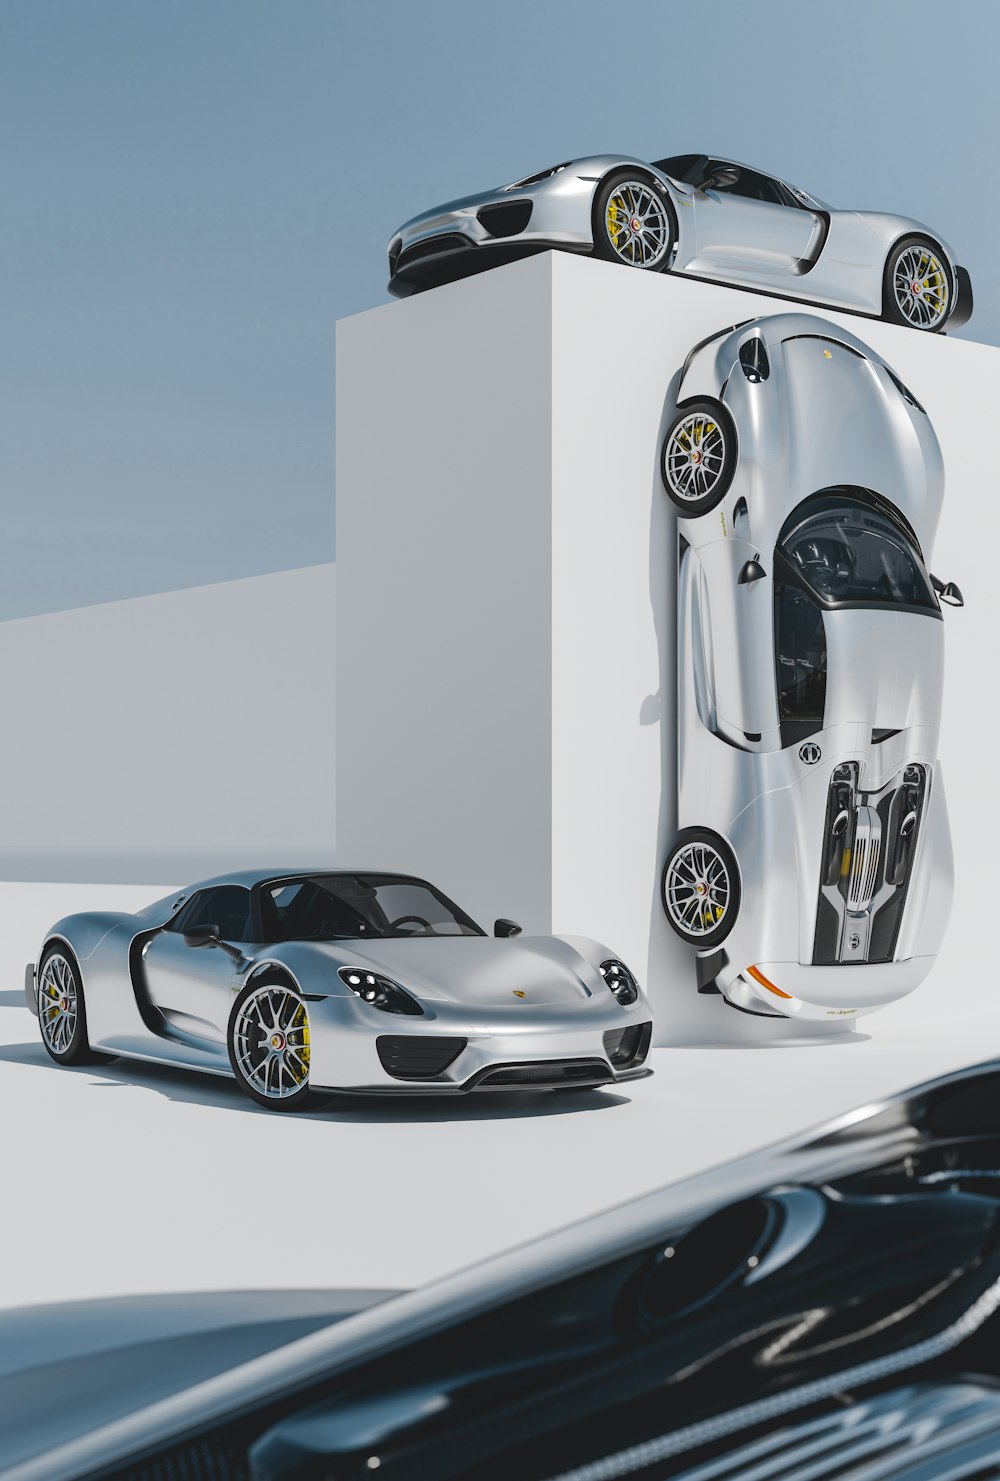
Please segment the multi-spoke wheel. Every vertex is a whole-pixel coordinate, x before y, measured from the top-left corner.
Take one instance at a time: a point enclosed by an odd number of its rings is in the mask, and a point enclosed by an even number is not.
[[[662,883],[662,895],[665,912],[672,927],[685,941],[702,949],[714,948],[730,933],[739,910],[740,886],[735,857],[723,839],[705,828],[687,828],[679,834],[665,864]]]
[[[709,511],[721,501],[730,486],[736,463],[736,438],[731,418],[721,403],[706,399],[689,403],[678,411],[665,436],[661,454],[661,476],[668,495],[680,511],[689,516],[696,516]]]
[[[671,208],[667,196],[650,182],[623,172],[609,177],[597,191],[594,210],[594,252],[603,257],[635,268],[658,271],[667,265],[675,237]]]
[[[273,979],[247,985],[238,996],[230,1018],[228,1041],[230,1062],[239,1084],[258,1103],[277,1110],[299,1109],[309,1099],[310,1031],[307,1006],[296,990],[285,980]]]
[[[950,270],[942,252],[927,239],[912,236],[897,244],[891,253],[886,265],[884,284],[884,317],[899,323],[932,333],[944,327],[953,302],[953,284]]]
[[[37,976],[37,997],[38,1015],[43,1045],[52,1058],[62,1064],[81,1064],[95,1061],[98,1057],[91,1052],[87,1035],[85,1003],[79,970],[70,952],[62,946],[53,945],[44,952]]]

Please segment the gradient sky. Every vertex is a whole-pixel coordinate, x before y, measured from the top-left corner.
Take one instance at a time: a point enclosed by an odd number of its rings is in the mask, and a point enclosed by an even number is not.
[[[996,78],[1000,9],[992,0],[841,0],[836,6],[795,0],[684,0],[505,0],[111,0],[0,0],[0,471],[4,517],[0,554],[0,619],[329,560],[334,554],[334,320],[385,301],[385,245],[397,223],[424,207],[584,153],[619,150],[650,158],[695,149],[737,155],[842,205],[898,211],[936,225],[974,276],[977,313],[961,334],[1000,345],[1000,207],[995,184]]]

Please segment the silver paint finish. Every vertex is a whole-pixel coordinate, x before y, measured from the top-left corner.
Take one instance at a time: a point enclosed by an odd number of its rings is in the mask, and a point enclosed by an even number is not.
[[[785,206],[686,185],[634,156],[607,154],[577,159],[546,178],[529,185],[507,185],[456,200],[417,215],[398,228],[390,245],[403,252],[432,243],[435,237],[461,236],[472,253],[517,245],[539,249],[555,247],[592,253],[594,246],[593,205],[600,183],[619,170],[634,170],[637,180],[649,181],[671,205],[677,228],[675,248],[666,261],[671,271],[879,317],[883,314],[883,278],[892,248],[905,237],[919,235],[937,246],[950,272],[952,287],[949,314],[959,309],[955,253],[937,232],[914,219],[883,213],[832,209],[785,182],[777,182],[800,201],[800,207]],[[533,207],[527,227],[514,237],[493,238],[476,217],[481,207],[528,198]]]
[[[821,757],[781,742],[776,681],[773,554],[783,522],[800,501],[825,488],[845,484],[877,492],[894,504],[910,523],[929,567],[943,496],[943,462],[930,420],[900,393],[884,362],[855,336],[813,315],[786,314],[753,321],[704,344],[688,359],[677,402],[703,396],[723,400],[737,427],[739,461],[722,503],[706,514],[677,519],[684,542],[678,578],[678,827],[707,827],[727,839],[738,860],[742,889],[741,909],[724,947],[729,959],[717,983],[732,1003],[751,1011],[833,1021],[860,1016],[910,992],[927,974],[937,954],[950,910],[953,866],[943,782],[937,755],[943,680],[944,624],[937,616],[886,607],[824,612],[828,666],[824,728],[808,738]],[[863,964],[868,924],[852,965],[812,965],[828,787],[835,766],[856,762],[869,800],[899,782],[908,764],[927,768],[928,789],[894,961]],[[753,335],[764,339],[771,370],[767,380],[751,384],[739,364],[739,347]],[[740,586],[737,578],[745,561],[759,555],[766,578]],[[792,999],[781,999],[745,974],[751,964]],[[873,728],[899,733],[873,744]],[[858,900],[869,884],[860,878]]]
[[[310,872],[278,869],[222,875],[160,900],[134,915],[93,911],[65,918],[51,928],[41,950],[56,941],[73,954],[81,974],[90,1046],[110,1053],[232,1077],[226,1038],[236,996],[247,983],[278,971],[307,1002],[310,1035],[310,1084],[316,1088],[423,1095],[461,1093],[471,1078],[496,1066],[570,1059],[599,1060],[608,1067],[608,1080],[623,1081],[651,1073],[643,1066],[613,1068],[604,1052],[604,1033],[652,1021],[642,989],[633,1005],[618,1003],[600,973],[600,964],[616,954],[606,945],[583,937],[453,937],[242,945],[239,960],[217,947],[186,947],[182,934],[161,930],[194,891],[225,882],[245,885]],[[384,1071],[375,1046],[378,1035],[463,1037],[468,1045],[443,1074],[431,1081],[400,1081]],[[424,1014],[411,1017],[384,1012],[362,1001],[338,978],[341,967],[381,972],[419,1000]],[[130,954],[140,962],[139,997],[130,974]],[[143,983],[149,999],[140,1007]]]

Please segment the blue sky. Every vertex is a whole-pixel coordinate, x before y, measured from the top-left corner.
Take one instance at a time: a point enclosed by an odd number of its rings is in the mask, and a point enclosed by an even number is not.
[[[977,310],[964,335],[1000,344],[995,95],[1000,9],[989,0],[960,0],[946,8],[921,0],[842,0],[836,7],[793,0],[715,0],[714,5],[635,0],[626,8],[603,0],[508,0],[504,5],[438,0],[3,0],[0,4],[0,270],[0,461],[5,519],[0,549],[0,619],[290,567],[334,558],[334,320],[385,301],[385,244],[397,223],[425,206],[587,152],[621,150],[652,158],[696,148],[738,155],[844,206],[880,208],[922,218],[940,228],[974,276]]]

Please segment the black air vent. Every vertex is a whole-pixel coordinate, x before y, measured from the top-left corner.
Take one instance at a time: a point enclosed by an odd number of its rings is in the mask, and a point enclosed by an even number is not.
[[[617,1068],[621,1068],[640,1063],[645,1059],[649,1046],[651,1034],[651,1024],[647,1023],[606,1032],[603,1037],[604,1050],[612,1064]]]
[[[400,1035],[396,1036],[384,1035],[378,1037],[376,1043],[377,1052],[383,1068],[388,1074],[400,1080],[415,1081],[432,1079],[442,1074],[466,1047],[468,1041],[463,1038]]]
[[[484,206],[477,211],[477,220],[493,237],[504,238],[516,235],[525,229],[531,216],[533,202],[529,200],[518,199]]]

